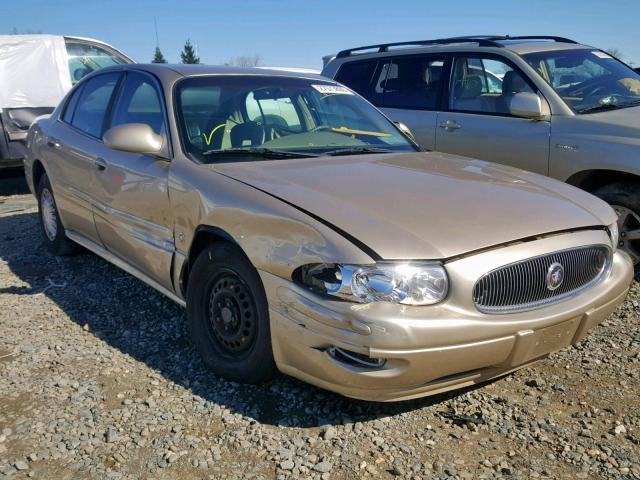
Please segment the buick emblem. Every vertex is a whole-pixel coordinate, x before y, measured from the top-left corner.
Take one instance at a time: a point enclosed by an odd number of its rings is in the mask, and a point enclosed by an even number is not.
[[[552,291],[555,290],[561,286],[564,280],[565,273],[564,268],[562,264],[556,262],[550,265],[547,272],[546,279],[546,285],[548,289]]]

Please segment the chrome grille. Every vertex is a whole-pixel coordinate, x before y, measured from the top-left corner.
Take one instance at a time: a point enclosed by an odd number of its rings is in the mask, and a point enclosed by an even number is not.
[[[501,267],[485,274],[476,283],[473,290],[473,300],[477,308],[484,313],[508,313],[533,309],[554,303],[585,289],[595,283],[608,268],[611,255],[609,247],[599,245],[565,250],[531,258]],[[559,287],[553,290],[547,286],[547,277],[550,268],[555,262],[564,266],[564,279]]]

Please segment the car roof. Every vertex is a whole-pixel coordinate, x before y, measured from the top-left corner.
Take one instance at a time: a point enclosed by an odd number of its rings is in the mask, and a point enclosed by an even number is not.
[[[461,50],[499,50],[506,49],[520,55],[536,52],[574,49],[574,50],[594,48],[564,37],[546,36],[513,36],[480,35],[474,36],[455,37],[438,39],[390,43],[358,47],[340,51],[337,55],[324,57],[325,65],[330,61],[337,59],[347,61],[355,58],[383,56],[398,54],[423,53],[427,51],[442,51],[453,52]]]
[[[142,70],[165,78],[176,77],[186,77],[210,75],[251,75],[314,79],[326,82],[335,82],[332,80],[315,73],[281,69],[272,69],[260,67],[246,67],[222,66],[199,64],[131,64],[114,66],[101,69],[100,72],[123,70]]]

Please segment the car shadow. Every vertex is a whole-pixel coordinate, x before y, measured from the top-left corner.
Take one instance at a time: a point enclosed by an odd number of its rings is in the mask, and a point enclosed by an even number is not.
[[[0,169],[0,196],[6,196],[22,194],[27,194],[29,191],[24,174],[24,170],[21,168],[12,168],[8,169]]]
[[[207,369],[191,345],[186,332],[184,310],[154,290],[93,254],[87,252],[67,257],[55,257],[46,252],[41,240],[37,213],[22,213],[0,216],[0,258],[6,262],[16,277],[16,284],[0,286],[0,294],[27,295],[46,295],[73,321],[110,346],[146,365],[169,380],[188,389],[206,401],[214,403],[264,424],[301,427],[308,427],[355,422],[399,414],[439,403],[458,395],[461,391],[404,402],[386,403],[358,401],[316,388],[287,376],[281,375],[269,384],[257,386],[239,384],[221,379]]]

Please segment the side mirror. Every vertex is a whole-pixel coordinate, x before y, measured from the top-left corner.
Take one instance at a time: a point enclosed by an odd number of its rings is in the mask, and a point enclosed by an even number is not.
[[[103,137],[104,144],[109,148],[126,152],[156,155],[161,153],[163,144],[163,137],[155,133],[148,124],[130,123],[116,126],[106,131]]]
[[[529,92],[519,92],[512,96],[510,104],[510,113],[515,116],[524,118],[535,119],[541,119],[547,115],[544,111],[542,99],[537,94]]]
[[[412,132],[407,125],[402,122],[396,121],[394,121],[394,123],[400,131],[408,137],[415,142],[415,138]]]

